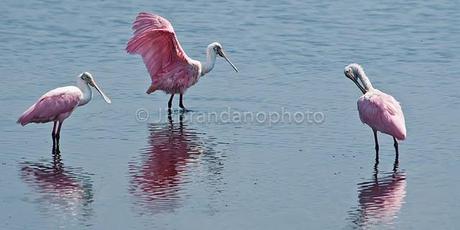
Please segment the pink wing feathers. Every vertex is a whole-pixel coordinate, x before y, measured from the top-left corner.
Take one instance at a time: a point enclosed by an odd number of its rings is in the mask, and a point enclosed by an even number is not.
[[[21,115],[17,122],[23,126],[27,124],[32,122],[37,123],[43,123],[52,121],[57,120],[62,120],[69,116],[72,111],[78,106],[80,99],[82,95],[81,91],[75,87],[62,87],[50,91],[45,94],[34,104]]]
[[[133,24],[134,35],[129,41],[126,48],[127,52],[131,54],[140,54],[147,68],[152,80],[152,85],[146,93],[150,93],[158,89],[163,90],[169,93],[183,93],[193,82],[198,76],[197,68],[191,64],[191,59],[185,53],[178,41],[173,28],[170,22],[161,16],[140,12]]]
[[[361,121],[367,124],[372,128],[395,137],[399,140],[404,140],[406,137],[406,132],[405,121],[403,113],[400,104],[392,96],[379,91],[368,93],[360,97],[358,101],[358,109]]]

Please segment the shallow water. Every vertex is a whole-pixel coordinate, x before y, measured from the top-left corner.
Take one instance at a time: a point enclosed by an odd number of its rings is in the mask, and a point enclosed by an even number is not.
[[[2,131],[0,159],[0,229],[153,229],[300,229],[304,228],[323,229],[383,228],[398,229],[453,229],[460,224],[459,149],[458,131],[460,58],[460,5],[454,1],[421,2],[417,1],[387,2],[352,1],[330,2],[282,1],[223,1],[212,3],[205,1],[80,1],[71,3],[59,1],[21,1],[5,0],[0,10],[0,68],[2,73],[0,103],[3,108],[0,123]],[[171,20],[182,44],[189,56],[203,61],[206,45],[214,41],[220,41],[241,72],[236,74],[224,60],[218,60],[215,69],[187,92],[184,103],[192,112],[182,114],[176,109],[169,120],[164,110],[169,96],[162,94],[145,95],[150,80],[140,57],[124,53],[125,43],[131,35],[130,25],[138,11],[157,12]],[[376,87],[396,97],[402,103],[409,137],[400,146],[399,165],[394,166],[394,152],[391,137],[380,134],[381,152],[379,165],[375,168],[372,131],[359,121],[355,105],[360,92],[343,74],[343,67],[353,61],[362,64]],[[89,70],[113,101],[112,105],[105,104],[97,94],[91,103],[78,109],[64,124],[61,141],[61,155],[51,154],[51,124],[21,127],[15,123],[18,116],[43,93],[55,87],[73,84],[77,74]],[[213,113],[240,112],[265,113],[281,111],[322,113],[324,122],[280,123],[201,121],[202,116]],[[145,120],[135,116],[140,110],[150,116]]]

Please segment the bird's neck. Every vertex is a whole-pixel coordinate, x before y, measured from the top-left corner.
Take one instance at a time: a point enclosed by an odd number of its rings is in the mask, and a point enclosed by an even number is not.
[[[82,91],[82,98],[81,98],[78,106],[81,106],[87,104],[92,98],[92,92],[89,86],[86,82],[82,80],[78,80],[77,84],[78,88]]]
[[[374,88],[371,83],[369,79],[365,73],[364,70],[360,69],[359,72],[358,76],[362,83],[366,91],[373,90]]]
[[[214,67],[216,60],[216,54],[213,50],[212,48],[208,48],[207,51],[207,57],[206,61],[202,66],[201,76],[202,76],[210,72]]]

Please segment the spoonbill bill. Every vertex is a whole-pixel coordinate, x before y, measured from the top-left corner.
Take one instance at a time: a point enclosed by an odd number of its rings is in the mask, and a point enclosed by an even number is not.
[[[133,36],[129,41],[125,50],[130,54],[140,54],[142,57],[152,80],[151,84],[146,93],[150,94],[157,90],[161,90],[171,95],[168,104],[168,109],[171,109],[173,98],[175,94],[180,94],[179,107],[185,110],[183,102],[183,95],[187,89],[195,84],[200,78],[211,71],[214,67],[217,55],[225,59],[233,68],[238,73],[238,69],[229,59],[225,53],[221,44],[214,42],[208,45],[206,52],[207,58],[205,64],[189,58],[181,46],[176,36],[176,34],[170,22],[161,16],[143,12],[140,12],[134,22],[132,28],[134,31]]]
[[[384,93],[373,87],[369,79],[366,75],[362,67],[358,64],[353,63],[345,67],[344,72],[345,76],[352,80],[354,82],[364,95],[359,98],[357,103],[359,114],[361,121],[372,128],[374,135],[376,155],[376,159],[378,162],[379,143],[378,145],[377,131],[393,136],[394,145],[397,157],[399,153],[398,148],[398,140],[404,140],[406,136],[405,118],[399,103],[395,98],[388,94]]]
[[[37,102],[28,108],[20,117],[16,122],[24,126],[30,123],[41,123],[54,122],[52,133],[53,143],[53,151],[56,141],[59,148],[60,131],[64,120],[69,117],[78,106],[82,106],[88,103],[92,98],[92,92],[90,86],[94,87],[102,96],[106,102],[110,104],[111,100],[106,96],[98,86],[90,73],[84,72],[77,77],[77,86],[72,86],[60,87],[49,91],[39,98]]]

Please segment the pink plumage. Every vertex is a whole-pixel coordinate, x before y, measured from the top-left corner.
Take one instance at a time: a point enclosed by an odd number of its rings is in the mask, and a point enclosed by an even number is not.
[[[57,88],[49,91],[39,98],[38,101],[28,108],[19,118],[16,122],[24,126],[30,123],[41,123],[54,122],[52,131],[53,145],[53,152],[55,151],[59,152],[59,141],[61,128],[64,120],[69,117],[78,106],[82,106],[88,103],[92,97],[92,93],[90,86],[95,88],[99,92],[106,102],[110,104],[111,100],[105,95],[96,83],[91,74],[87,72],[84,72],[77,77],[77,86],[69,86]]]
[[[398,140],[404,140],[406,136],[405,118],[400,105],[398,101],[390,95],[384,93],[374,88],[372,84],[362,68],[359,64],[353,63],[345,67],[344,72],[345,76],[354,82],[356,85],[364,95],[359,98],[357,103],[359,114],[361,121],[372,128],[374,136],[376,155],[376,161],[378,164],[378,157],[379,147],[377,133],[378,131],[392,136],[396,153],[396,161],[397,161],[399,154]]]
[[[375,89],[373,89],[360,97],[357,103],[358,107],[359,115],[362,122],[368,125],[372,128],[376,130],[390,135],[400,140],[404,140],[406,137],[406,132],[405,121],[403,113],[399,102],[395,100],[392,96]]]
[[[70,116],[70,115],[78,105],[82,96],[82,92],[79,88],[72,86],[63,87],[54,89],[46,93],[38,99],[38,101],[27,109],[20,117],[17,122],[24,126],[29,123],[44,123],[52,121],[57,121],[61,122],[65,119]]]
[[[201,64],[189,58],[180,45],[173,28],[170,22],[161,16],[140,12],[133,24],[134,35],[127,44],[126,51],[131,54],[137,54],[141,55],[153,82],[147,91],[148,95],[156,90],[161,90],[167,93],[172,94],[178,93],[183,94],[187,89],[198,81],[201,71]]]

